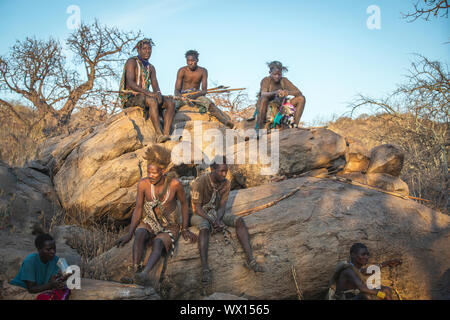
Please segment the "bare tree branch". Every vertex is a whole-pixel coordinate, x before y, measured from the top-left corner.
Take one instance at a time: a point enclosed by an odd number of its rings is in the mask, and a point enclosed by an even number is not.
[[[412,22],[417,20],[418,18],[422,17],[424,20],[429,21],[431,17],[444,17],[448,18],[448,10],[450,7],[447,0],[418,0],[414,5],[414,11],[406,14],[402,13],[403,18],[408,20],[408,22]]]

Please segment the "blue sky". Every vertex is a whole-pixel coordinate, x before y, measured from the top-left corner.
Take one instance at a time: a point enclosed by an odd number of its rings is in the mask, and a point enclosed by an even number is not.
[[[341,0],[296,1],[236,0],[221,1],[211,0],[159,0],[145,1],[139,0],[117,1],[106,0],[86,1],[65,0],[25,1],[0,0],[0,54],[5,55],[17,39],[22,40],[29,35],[45,39],[51,36],[63,42],[70,32],[65,23],[70,16],[66,11],[70,5],[79,5],[82,20],[90,24],[96,17],[103,24],[119,27],[124,30],[140,30],[157,43],[150,60],[156,67],[159,84],[164,94],[172,94],[177,70],[185,64],[184,54],[189,48],[200,51],[200,65],[206,67],[209,73],[209,87],[213,82],[234,87],[245,87],[250,97],[254,97],[259,88],[260,80],[269,73],[265,62],[279,60],[289,67],[289,72],[285,74],[306,95],[307,103],[302,120],[311,123],[315,120],[325,120],[348,111],[347,105],[358,93],[381,97],[394,90],[397,84],[401,83],[416,53],[448,63],[450,54],[450,27],[449,20],[444,18],[408,23],[401,17],[401,13],[412,9],[413,0]],[[365,24],[370,16],[366,11],[371,4],[380,7],[381,30],[369,30]]]

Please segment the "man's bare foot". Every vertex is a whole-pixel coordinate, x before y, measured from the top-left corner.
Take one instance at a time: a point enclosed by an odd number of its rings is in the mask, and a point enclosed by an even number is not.
[[[134,279],[134,283],[140,285],[145,286],[149,284],[149,278],[147,274],[143,272],[139,272],[135,274]]]
[[[209,269],[203,269],[202,272],[202,276],[201,281],[203,285],[207,285],[211,283],[212,280],[211,275],[211,270]]]
[[[235,128],[235,124],[233,122],[229,121],[227,121],[226,126],[231,129],[234,129]]]
[[[248,262],[245,264],[247,268],[255,272],[265,272],[265,270],[261,265],[257,263],[255,259],[253,259],[249,262]]]
[[[156,142],[159,143],[163,143],[169,140],[170,140],[170,136],[166,135],[160,135],[159,137],[158,135]]]

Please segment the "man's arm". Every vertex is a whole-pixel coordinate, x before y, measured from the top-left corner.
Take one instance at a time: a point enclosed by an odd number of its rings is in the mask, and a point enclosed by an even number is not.
[[[390,300],[391,298],[391,294],[389,288],[385,287],[382,287],[381,290],[373,289],[369,289],[361,280],[350,267],[342,272],[343,275],[346,279],[352,286],[357,288],[361,293],[366,294],[377,296],[378,292],[383,292],[386,296],[385,300]]]
[[[298,96],[303,96],[303,95],[299,89],[291,82],[286,78],[285,77],[282,81],[286,82],[285,83],[285,90],[286,96],[290,95],[291,96],[297,97]]]
[[[217,220],[220,224],[222,221],[222,219],[225,213],[227,200],[228,200],[230,186],[229,185],[225,188],[227,188],[223,193],[221,196],[221,199],[219,204],[219,208],[217,212]]]
[[[207,220],[212,224],[214,221],[206,214],[201,205],[199,202],[196,202],[192,201],[192,206],[194,213]]]
[[[386,261],[379,264],[377,265],[381,268],[380,269],[384,268],[388,266],[392,268],[393,267],[395,267],[403,263],[402,262],[400,259],[394,259],[392,260]],[[367,275],[371,275],[371,272],[370,274],[367,272],[367,268],[362,268],[360,272]]]
[[[151,74],[151,83],[153,91],[153,93],[155,93],[157,94],[157,98],[158,104],[162,103],[162,94],[160,90],[156,75],[156,70],[154,66],[152,64],[150,70]]]
[[[182,227],[181,232],[184,239],[187,240],[189,239],[192,243],[196,241],[196,236],[188,230],[188,221],[189,217],[188,212],[188,205],[185,192],[183,187],[181,183],[177,180],[172,180],[175,181],[176,185],[176,195],[178,200],[180,201],[182,217]]]
[[[204,68],[202,68],[202,75],[201,86],[201,90],[200,92],[189,97],[190,98],[195,100],[196,99],[199,97],[204,96],[207,94],[207,85],[208,73],[206,69]]]
[[[54,289],[58,289],[60,290],[64,289],[65,284],[65,280],[61,279],[59,279],[55,276],[52,276],[49,282],[45,284],[41,285],[36,285],[36,283],[31,281],[24,280],[25,285],[26,284],[28,292],[33,294],[35,293],[39,293],[45,291]]]
[[[136,203],[135,209],[134,209],[130,226],[128,233],[116,241],[115,245],[118,247],[125,245],[126,243],[130,241],[133,236],[134,232],[138,225],[141,219],[145,194],[144,191],[145,190],[144,185],[144,180],[141,180],[138,185],[138,187]]]
[[[180,68],[177,73],[177,77],[175,87],[175,93],[174,91],[175,96],[179,96],[183,95],[181,93],[183,82],[184,72],[184,68]]]
[[[268,78],[264,78],[261,82],[260,87],[260,91],[261,97],[272,97],[277,94],[277,91],[269,91],[269,87],[270,79]]]

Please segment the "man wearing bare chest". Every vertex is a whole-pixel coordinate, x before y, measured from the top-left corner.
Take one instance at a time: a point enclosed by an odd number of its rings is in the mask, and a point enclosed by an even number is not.
[[[218,119],[222,123],[230,128],[234,128],[234,125],[231,121],[230,117],[224,113],[209,99],[204,96],[207,94],[207,85],[208,73],[205,68],[198,66],[198,52],[194,50],[188,50],[185,55],[187,63],[187,66],[183,67],[178,70],[175,91],[175,96],[181,97],[183,93],[196,92],[195,94],[189,95],[189,99],[196,101],[190,103],[189,100],[183,101],[177,101],[176,108],[178,109],[184,105],[192,103],[194,105],[199,108],[199,113],[205,113],[207,112]]]
[[[136,205],[133,213],[130,227],[128,233],[116,242],[116,246],[121,246],[130,241],[134,233],[135,237],[133,248],[133,265],[137,270],[135,277],[136,283],[143,284],[147,281],[147,276],[150,271],[164,253],[170,255],[173,253],[174,247],[180,233],[180,208],[178,207],[177,200],[181,203],[181,234],[185,240],[196,241],[196,236],[188,230],[188,205],[184,189],[179,180],[175,178],[174,174],[164,172],[169,167],[171,156],[170,151],[159,145],[154,145],[149,147],[146,153],[146,158],[148,162],[147,171],[148,176],[139,182],[138,187]],[[152,244],[152,251],[143,271],[139,266],[142,258],[145,246],[150,240]]]

